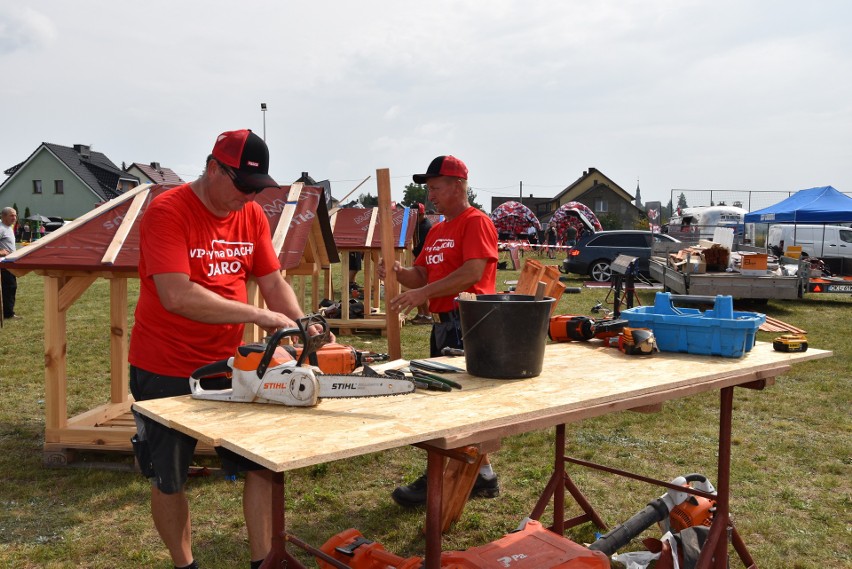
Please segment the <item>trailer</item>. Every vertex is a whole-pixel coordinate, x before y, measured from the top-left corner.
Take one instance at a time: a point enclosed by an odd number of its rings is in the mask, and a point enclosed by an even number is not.
[[[691,274],[682,273],[668,266],[665,259],[653,258],[650,261],[650,277],[663,285],[664,290],[683,294],[708,296],[729,295],[736,299],[801,299],[808,288],[808,278],[799,276],[749,276],[734,272]]]
[[[781,276],[768,274],[759,276],[744,275],[738,272],[712,272],[692,274],[681,272],[668,264],[668,251],[655,249],[649,262],[649,271],[651,278],[663,285],[664,290],[682,294],[702,296],[729,295],[736,299],[766,300],[771,299],[800,299],[808,291],[810,270],[809,263],[804,260],[784,259],[788,262],[798,263],[797,275]],[[741,245],[739,249],[751,249]]]

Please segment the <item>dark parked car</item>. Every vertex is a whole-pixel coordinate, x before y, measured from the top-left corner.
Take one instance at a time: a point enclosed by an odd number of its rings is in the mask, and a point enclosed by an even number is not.
[[[615,231],[604,231],[585,235],[572,247],[567,250],[567,257],[562,264],[561,271],[565,273],[588,274],[594,281],[609,281],[612,273],[611,266],[614,259],[620,255],[625,255],[638,258],[639,269],[640,273],[647,275],[649,270],[649,262],[652,252],[652,245],[655,241],[680,242],[669,235],[640,230],[617,230]]]
[[[63,226],[66,222],[62,217],[48,216],[48,218],[50,221],[44,224],[46,234],[56,230]]]

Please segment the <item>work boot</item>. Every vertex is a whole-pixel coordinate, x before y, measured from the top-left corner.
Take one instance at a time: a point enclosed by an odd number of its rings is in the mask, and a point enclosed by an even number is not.
[[[410,508],[425,505],[427,493],[427,476],[424,474],[409,485],[397,487],[391,494],[392,499],[399,505],[403,507]],[[476,497],[493,498],[499,496],[499,484],[496,475],[492,478],[488,479],[479,474],[471,491],[470,498]]]

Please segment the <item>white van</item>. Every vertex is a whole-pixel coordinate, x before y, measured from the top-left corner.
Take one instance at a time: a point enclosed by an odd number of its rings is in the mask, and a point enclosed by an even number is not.
[[[749,212],[741,207],[727,206],[703,206],[699,207],[684,208],[679,215],[675,214],[668,221],[668,233],[681,240],[682,234],[692,233],[698,239],[712,240],[716,227],[731,227],[737,236],[742,236],[744,227],[744,215]]]
[[[834,273],[852,273],[852,228],[837,225],[797,224],[777,224],[769,226],[766,243],[768,250],[776,252],[783,252],[787,246],[802,246],[802,253],[810,257],[820,258],[827,262]]]

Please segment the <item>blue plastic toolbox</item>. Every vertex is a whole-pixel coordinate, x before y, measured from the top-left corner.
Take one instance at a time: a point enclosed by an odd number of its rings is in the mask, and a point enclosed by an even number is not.
[[[653,331],[658,348],[663,351],[730,357],[741,357],[754,346],[757,330],[766,319],[765,315],[752,312],[734,312],[733,307],[733,298],[724,294],[713,297],[674,296],[670,293],[657,292],[654,306],[634,307],[621,312],[621,317],[629,322],[629,327],[648,328]],[[698,308],[679,307],[674,304],[692,304],[696,302],[713,303],[713,308],[703,312]]]

